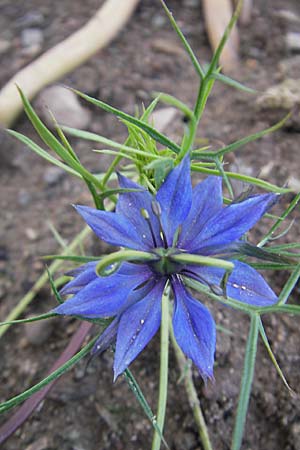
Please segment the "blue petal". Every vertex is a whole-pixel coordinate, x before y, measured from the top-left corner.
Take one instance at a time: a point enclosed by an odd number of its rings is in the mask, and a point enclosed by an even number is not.
[[[260,274],[254,269],[248,265],[239,261],[232,261],[234,264],[234,269],[228,279],[226,287],[227,295],[234,299],[250,305],[259,307],[270,306],[276,303],[278,299],[276,295]],[[189,268],[212,285],[220,285],[224,272],[222,269],[210,267],[202,267],[190,266]]]
[[[213,369],[216,338],[215,322],[208,309],[189,294],[181,283],[173,280],[172,285],[175,296],[175,308],[173,318],[174,335],[178,344],[186,356],[191,359],[198,368],[201,374],[204,379],[213,377]]]
[[[129,308],[122,314],[118,330],[116,347],[114,365],[114,379],[116,379],[130,364],[144,348],[156,333],[160,325],[161,319],[161,299],[166,280],[160,280],[148,294],[147,296]]]
[[[141,284],[147,281],[153,275],[146,265],[136,265],[128,263],[124,263],[119,270],[119,271],[107,277],[96,277],[84,287],[75,294],[72,298],[67,300],[52,311],[55,313],[66,315],[75,315],[90,318],[105,318],[112,317],[119,314],[127,300],[127,298],[132,291]]]
[[[251,197],[240,203],[230,205],[224,208],[207,222],[206,222],[205,226],[192,243],[189,251],[194,252],[199,252],[206,247],[221,246],[232,242],[238,239],[246,233],[263,215],[275,202],[278,196],[274,194],[264,194]]]
[[[188,249],[191,245],[193,241],[201,231],[207,221],[221,210],[223,205],[222,188],[222,178],[220,177],[210,176],[196,186],[193,190],[192,206],[188,216],[182,225],[182,229],[177,247]]]
[[[105,351],[114,341],[117,333],[118,322],[119,322],[118,318],[115,318],[108,326],[99,337],[96,341],[93,348],[91,352],[91,356],[94,356],[99,355]]]
[[[190,158],[187,154],[179,165],[169,173],[165,182],[163,183],[158,192],[156,198],[160,205],[161,206],[162,214],[161,218],[164,231],[167,237],[168,245],[172,245],[173,237],[179,225],[183,223],[190,210],[192,202],[192,189],[190,173]]]
[[[76,277],[67,283],[60,291],[60,295],[67,295],[74,294],[83,288],[89,283],[97,278],[97,275],[95,271],[96,267],[98,263],[97,261],[93,262],[90,262],[84,265],[80,266],[73,270],[67,273],[68,275]]]
[[[149,249],[153,248],[154,244],[147,221],[141,214],[141,209],[144,209],[148,212],[150,220],[154,233],[157,244],[161,245],[160,231],[157,217],[152,213],[152,202],[154,198],[147,190],[120,174],[118,174],[120,188],[139,189],[143,192],[129,192],[120,194],[116,207],[116,212],[126,217],[131,222],[133,227],[138,230],[145,244]]]
[[[81,206],[77,205],[76,209],[98,237],[112,245],[126,247],[137,250],[146,250],[147,247],[143,241],[140,231],[135,227],[132,224],[127,217],[117,213],[97,210],[86,206]]]

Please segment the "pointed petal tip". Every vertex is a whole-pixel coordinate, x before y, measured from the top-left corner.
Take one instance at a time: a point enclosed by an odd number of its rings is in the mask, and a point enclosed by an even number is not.
[[[119,368],[121,367],[114,366],[113,371],[113,383],[115,383],[120,375],[127,369],[125,367],[122,371],[122,369]]]

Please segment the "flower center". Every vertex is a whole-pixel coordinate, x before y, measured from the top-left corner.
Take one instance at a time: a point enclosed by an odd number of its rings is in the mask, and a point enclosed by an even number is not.
[[[152,262],[149,264],[153,271],[161,275],[170,275],[179,272],[182,264],[172,261],[171,256],[177,254],[178,250],[174,248],[164,248],[160,247],[153,250],[153,253],[159,257],[159,260]]]

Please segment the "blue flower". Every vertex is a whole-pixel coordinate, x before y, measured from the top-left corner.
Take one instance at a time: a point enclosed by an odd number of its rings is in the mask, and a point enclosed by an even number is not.
[[[153,255],[152,261],[124,262],[111,276],[99,277],[95,271],[98,262],[91,262],[76,269],[72,272],[73,279],[62,289],[61,294],[73,296],[53,310],[58,314],[80,316],[87,319],[100,318],[114,319],[96,342],[93,353],[99,353],[115,342],[114,374],[115,378],[125,370],[149,342],[159,329],[161,320],[161,298],[167,282],[169,281],[174,297],[173,327],[176,340],[184,353],[198,368],[203,378],[212,378],[216,338],[215,323],[208,309],[192,296],[183,282],[189,277],[199,281],[214,291],[219,290],[225,273],[225,269],[176,261],[178,255],[190,254],[222,258],[233,261],[234,267],[227,281],[226,291],[229,296],[241,302],[256,306],[269,306],[277,302],[277,297],[259,273],[245,263],[233,259],[234,255],[243,244],[242,237],[263,215],[273,204],[277,196],[273,194],[253,195],[238,203],[223,207],[222,192],[222,179],[218,177],[209,177],[192,189],[188,155],[167,177],[154,198],[147,190],[119,174],[120,188],[136,190],[121,193],[114,212],[101,211],[85,206],[76,206],[77,210],[98,237],[111,245],[149,253]]]

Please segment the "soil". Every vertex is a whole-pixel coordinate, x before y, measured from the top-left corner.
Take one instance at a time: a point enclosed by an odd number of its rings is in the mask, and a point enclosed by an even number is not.
[[[2,321],[42,272],[45,266],[38,256],[59,252],[58,245],[49,228],[49,220],[69,243],[84,225],[70,205],[74,203],[90,204],[89,195],[78,180],[62,174],[49,180],[49,165],[22,145],[1,132],[1,240],[0,251],[1,266],[0,315]],[[8,450],[91,450],[120,449],[137,450],[150,448],[152,433],[151,427],[123,378],[112,384],[112,353],[108,352],[85,369],[85,360],[64,376],[30,418],[1,448]],[[112,44],[61,81],[133,114],[136,105],[149,104],[152,91],[165,91],[192,105],[197,91],[197,78],[157,1],[142,0],[131,21]],[[1,85],[33,58],[22,50],[22,32],[29,28],[39,28],[43,38],[40,51],[45,51],[81,26],[99,6],[99,0],[70,0],[46,2],[40,0],[20,1],[0,0],[0,40],[9,41],[10,49],[1,55],[0,78]],[[209,304],[217,322],[231,330],[233,334],[218,333],[215,374],[215,382],[204,386],[198,374],[194,371],[195,381],[215,450],[229,449],[238,395],[248,319],[234,311]],[[300,399],[292,397],[283,385],[262,344],[259,345],[255,377],[243,446],[243,450],[300,450]],[[300,15],[299,0],[287,0],[284,4],[279,0],[257,0],[253,8],[253,17],[250,25],[241,27],[241,66],[235,75],[241,81],[261,91],[283,79],[279,64],[284,60],[297,58],[286,48],[285,36],[288,31],[300,31],[299,22],[278,17],[278,11],[284,9]],[[24,326],[13,326],[1,340],[1,401],[17,394],[41,379],[67,344],[78,323],[69,319],[55,319],[34,331]],[[254,97],[218,83],[209,100],[199,131],[199,138],[227,143],[275,123],[273,113],[258,110]],[[299,155],[300,136],[297,129],[292,126],[267,136],[227,159],[232,169],[256,176],[261,171],[270,182],[283,185],[290,176],[299,183],[300,160]],[[179,374],[174,356],[171,352],[171,368],[165,436],[171,450],[193,450],[202,448],[182,384],[178,383]],[[291,386],[297,391],[300,384],[299,327],[296,317],[273,315],[264,318],[267,333],[279,363]],[[211,54],[206,36],[200,0],[169,0],[168,4],[202,62],[208,61]],[[158,337],[156,337],[131,367],[154,411],[158,387]],[[88,129],[123,142],[125,129],[114,117],[90,107],[93,115]],[[107,159],[94,154],[89,143],[74,141],[74,146],[84,164],[96,172],[106,167]],[[47,285],[26,310],[26,316],[49,311],[55,303]],[[267,273],[267,278],[275,291],[279,293],[288,276],[286,272]],[[23,115],[14,127],[36,141],[36,134]],[[295,242],[299,235],[299,223],[295,223],[281,242]],[[252,238],[255,242],[272,222],[265,220],[255,228]],[[91,239],[85,246],[87,253],[99,254],[100,244]],[[182,125],[179,118],[166,133],[178,137]],[[294,197],[292,193],[283,197],[277,211],[283,210]],[[291,301],[298,301],[299,287],[291,294]],[[300,214],[295,212],[287,221],[287,225]],[[1,417],[4,422],[11,412]],[[235,184],[236,191],[244,188]]]

